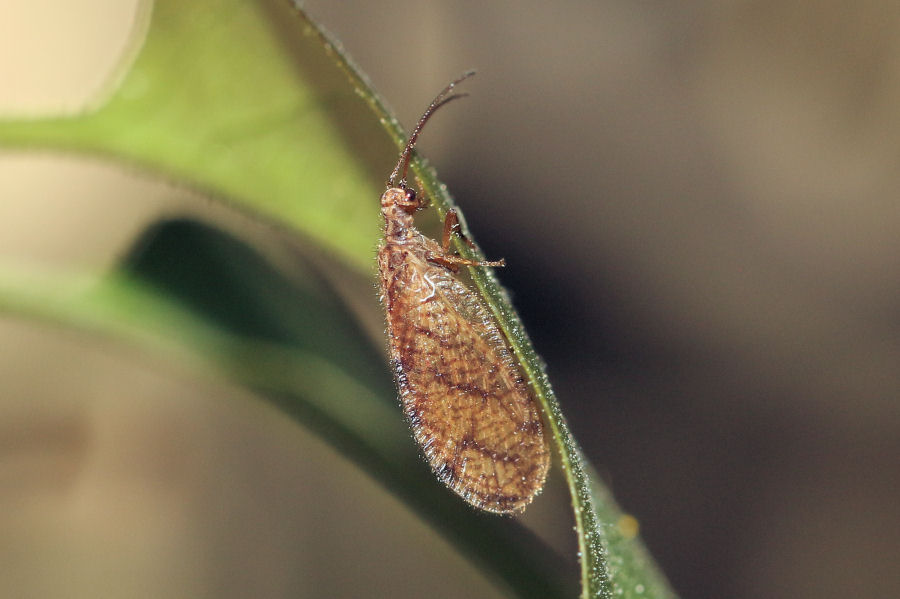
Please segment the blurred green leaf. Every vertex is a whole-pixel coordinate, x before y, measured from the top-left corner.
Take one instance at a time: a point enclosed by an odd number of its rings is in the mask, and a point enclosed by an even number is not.
[[[211,0],[184,3],[167,0],[145,5],[137,29],[148,28],[140,50],[116,87],[97,108],[78,115],[49,119],[0,121],[0,144],[7,147],[60,149],[102,155],[133,164],[195,188],[284,227],[302,233],[317,244],[330,250],[361,272],[372,272],[372,250],[378,237],[378,189],[357,152],[382,155],[387,169],[393,151],[376,121],[350,135],[367,136],[367,141],[349,141],[337,123],[345,113],[360,115],[362,105],[316,37],[303,33],[308,26],[286,2]]]

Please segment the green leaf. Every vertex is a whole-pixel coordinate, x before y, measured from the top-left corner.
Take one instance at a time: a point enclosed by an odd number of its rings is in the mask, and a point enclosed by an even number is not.
[[[200,0],[189,3],[161,0],[144,12],[145,39],[132,64],[103,104],[87,113],[63,118],[0,122],[0,145],[22,148],[51,148],[107,156],[197,188],[331,255],[333,268],[358,276],[371,274],[378,229],[379,183],[385,179],[405,138],[402,129],[348,58],[301,10],[278,1]],[[522,597],[572,594],[554,555],[510,521],[474,512],[438,486],[409,441],[384,364],[355,326],[335,296],[323,291],[314,268],[288,281],[254,253],[220,232],[187,222],[168,222],[151,230],[119,271],[91,285],[64,275],[0,270],[0,309],[125,342],[211,376],[225,376],[258,391],[336,446],[419,511],[485,569]],[[590,476],[531,343],[491,270],[473,268],[471,277],[498,319],[544,409],[571,495],[578,539],[583,597],[668,597],[674,595],[638,541],[620,530],[621,511]],[[416,159],[411,166],[441,216],[454,204],[432,170]],[[461,254],[483,259],[480,252],[458,243]]]
[[[0,145],[24,148],[53,148],[101,155],[128,162],[193,187],[283,227],[298,232],[331,251],[360,272],[372,272],[372,250],[378,237],[378,189],[359,154],[385,157],[383,169],[390,163],[390,142],[369,115],[368,125],[347,135],[365,136],[368,141],[351,141],[341,130],[355,125],[354,121],[340,122],[346,112],[358,119],[362,106],[346,80],[298,12],[283,2],[244,2],[236,0],[206,0],[186,3],[167,0],[145,5],[137,29],[148,28],[139,53],[112,93],[96,109],[74,116],[35,120],[0,121]]]

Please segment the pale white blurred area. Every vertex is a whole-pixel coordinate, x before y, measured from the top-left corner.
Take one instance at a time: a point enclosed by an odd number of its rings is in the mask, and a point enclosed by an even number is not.
[[[885,2],[587,2],[380,1],[348,4],[313,0],[305,4],[336,35],[408,126],[445,82],[471,67],[480,71],[465,87],[473,96],[442,111],[423,134],[420,145],[459,201],[475,237],[491,257],[505,257],[509,266],[502,273],[542,354],[573,429],[683,596],[701,598],[899,596],[900,512],[895,500],[900,489],[900,169],[900,6]],[[313,596],[493,596],[487,583],[374,484],[286,419],[239,391],[196,381],[161,364],[65,333],[4,320],[0,339],[0,596],[143,596],[278,597]],[[159,215],[210,209],[189,194],[94,160],[0,153],[0,252],[4,258],[100,270],[113,263],[143,226]],[[0,20],[0,112],[20,114],[74,108],[102,87],[126,47],[135,6],[118,1],[3,1]]]

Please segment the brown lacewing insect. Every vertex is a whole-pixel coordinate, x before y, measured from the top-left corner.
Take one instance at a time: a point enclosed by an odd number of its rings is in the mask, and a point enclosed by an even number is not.
[[[504,266],[504,260],[479,262],[460,257],[450,252],[450,239],[455,232],[470,245],[475,245],[462,234],[455,210],[446,213],[441,244],[421,234],[414,226],[413,215],[424,203],[406,181],[411,154],[422,129],[436,109],[466,94],[451,94],[456,85],[474,73],[469,72],[451,83],[435,98],[419,120],[387,182],[387,189],[381,197],[381,211],[384,218],[384,238],[378,252],[382,296],[385,307],[391,364],[399,390],[402,406],[416,439],[437,477],[473,506],[495,513],[511,513],[523,510],[543,487],[549,465],[549,455],[536,398],[525,382],[505,338],[483,300],[455,276],[460,266]]]

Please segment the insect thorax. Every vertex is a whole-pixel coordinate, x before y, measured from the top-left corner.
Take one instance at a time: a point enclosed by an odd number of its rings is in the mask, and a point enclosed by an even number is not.
[[[417,207],[407,201],[405,191],[400,188],[389,188],[381,197],[381,212],[385,222],[384,231],[386,239],[400,241],[408,239],[415,234],[414,222],[412,214]]]

